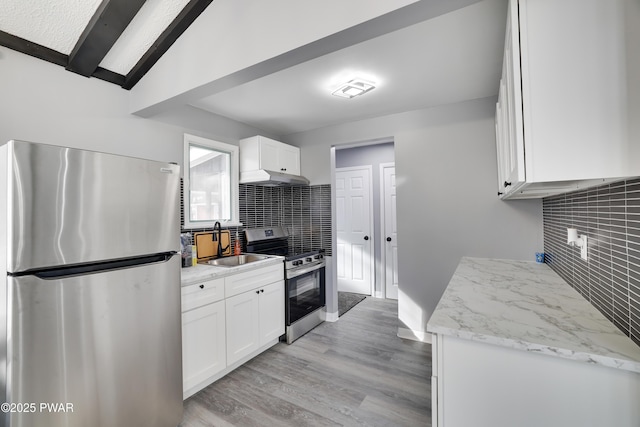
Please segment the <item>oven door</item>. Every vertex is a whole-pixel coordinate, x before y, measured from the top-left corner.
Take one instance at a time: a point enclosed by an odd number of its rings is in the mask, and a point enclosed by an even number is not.
[[[316,264],[304,266],[302,269],[287,271],[286,288],[286,325],[289,326],[293,323],[320,308],[325,306],[325,262],[323,261]]]

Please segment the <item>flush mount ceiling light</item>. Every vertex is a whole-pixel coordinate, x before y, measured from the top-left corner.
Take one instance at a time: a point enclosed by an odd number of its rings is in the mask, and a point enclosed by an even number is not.
[[[374,89],[375,85],[374,83],[363,79],[355,78],[344,84],[334,91],[332,95],[345,98],[352,98],[356,96],[361,95]]]

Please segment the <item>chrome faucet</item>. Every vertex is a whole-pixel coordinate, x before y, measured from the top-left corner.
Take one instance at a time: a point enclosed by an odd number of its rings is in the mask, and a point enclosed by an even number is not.
[[[213,231],[215,232],[213,234],[215,237],[216,233],[216,226],[218,231],[217,234],[217,242],[218,240],[217,249],[217,257],[220,258],[223,256],[223,252],[229,248],[229,245],[223,248],[222,246],[221,239],[221,226],[220,222],[216,221],[214,225]]]

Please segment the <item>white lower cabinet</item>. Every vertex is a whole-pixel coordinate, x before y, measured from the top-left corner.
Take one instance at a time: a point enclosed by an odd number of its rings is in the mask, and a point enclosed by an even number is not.
[[[284,334],[284,281],[274,283],[226,299],[227,333],[227,363],[230,365],[240,360],[266,344]]]
[[[183,381],[183,398],[188,397],[225,375],[238,366],[276,343],[285,330],[284,271],[282,264],[278,263],[229,275],[225,277],[196,283],[182,287]]]
[[[226,330],[225,301],[219,301],[192,310],[182,314],[183,352],[183,390],[188,390],[211,377],[226,368],[226,354],[225,350]]]
[[[589,363],[586,353],[584,361],[567,359],[561,357],[438,334],[433,334],[432,427],[570,427],[599,426],[638,427],[640,418],[640,373]]]

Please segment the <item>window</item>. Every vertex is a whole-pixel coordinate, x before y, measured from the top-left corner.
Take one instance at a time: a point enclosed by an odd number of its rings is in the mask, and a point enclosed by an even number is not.
[[[238,147],[236,146],[187,134],[184,134],[184,193],[183,202],[185,229],[211,227],[217,220],[224,226],[239,225],[238,173],[239,169]]]

